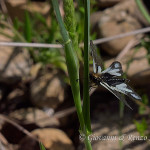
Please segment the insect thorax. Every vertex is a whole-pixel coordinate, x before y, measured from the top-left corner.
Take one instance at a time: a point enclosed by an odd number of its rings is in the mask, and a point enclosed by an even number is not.
[[[104,74],[97,74],[94,73],[90,74],[89,78],[90,76],[90,82],[92,85],[96,85],[99,86],[100,84],[100,82],[104,82],[111,86],[112,84],[112,86],[122,83],[126,82],[126,79],[121,78],[117,78],[111,75],[106,73]]]
[[[90,83],[94,85],[98,85],[99,87],[101,80],[102,82],[101,77],[101,76],[102,75],[93,73],[89,75],[90,81]]]

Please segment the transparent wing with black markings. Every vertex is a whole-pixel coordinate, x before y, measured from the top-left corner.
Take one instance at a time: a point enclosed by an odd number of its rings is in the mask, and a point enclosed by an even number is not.
[[[132,99],[139,100],[141,100],[141,98],[130,86],[125,83],[115,84],[116,83],[113,84],[109,87],[112,87],[110,88],[117,91],[126,95]]]
[[[120,100],[124,102],[123,103],[131,109],[132,109],[125,99],[123,95],[117,91],[111,88],[107,83],[103,82],[99,83],[113,94]]]
[[[90,44],[91,52],[90,51],[92,58],[93,56],[93,69],[94,73],[99,73],[100,74],[103,69],[103,65],[102,60],[100,57],[100,56],[97,55],[97,53],[95,45],[94,45],[92,40],[90,40]]]
[[[120,62],[116,61],[112,63],[108,68],[103,71],[102,70],[102,74],[108,73],[109,74],[113,76],[122,76],[123,74],[122,66]]]

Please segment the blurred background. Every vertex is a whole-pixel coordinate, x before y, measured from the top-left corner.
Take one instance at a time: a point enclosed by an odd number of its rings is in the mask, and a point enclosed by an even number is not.
[[[33,136],[34,135],[41,141],[47,150],[80,150],[85,149],[82,138],[79,134],[79,123],[75,109],[69,81],[63,48],[56,40],[62,43],[62,39],[52,6],[51,1],[41,0],[0,0],[0,150],[40,150],[39,145]],[[149,138],[150,132],[149,123],[150,125],[150,107],[149,103],[150,93],[150,38],[149,34],[150,16],[150,2],[143,0],[126,0],[91,0],[91,39],[95,40],[98,53],[100,54],[104,62],[105,67],[108,67],[112,62],[116,60],[121,62],[125,76],[130,80],[129,84],[142,98],[142,102],[136,101],[126,98],[129,104],[134,109],[132,110],[125,106],[113,95],[102,87],[97,88],[91,96],[91,114],[92,132],[91,139],[93,150],[142,150],[150,150],[150,144]],[[84,37],[84,10],[82,0],[74,1],[74,5],[76,14],[77,24],[78,43],[83,43]],[[83,48],[82,45],[78,51],[78,55],[80,62],[80,74],[81,94],[82,96],[83,78]],[[25,47],[23,43],[32,43],[55,44],[52,49],[50,44],[46,48],[34,47]],[[59,3],[62,16],[64,17],[63,5],[63,1],[60,0]],[[10,42],[22,42],[22,44],[17,43],[13,46],[9,46]],[[90,57],[90,69],[92,72],[92,60]],[[120,37],[128,32],[128,36]],[[116,35],[121,36],[116,39]],[[124,135],[122,140],[119,138]],[[114,135],[115,139],[111,139]]]

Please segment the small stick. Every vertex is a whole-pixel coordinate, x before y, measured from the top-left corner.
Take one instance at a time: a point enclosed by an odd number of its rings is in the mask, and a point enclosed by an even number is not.
[[[62,48],[62,45],[60,44],[52,44],[36,43],[31,43],[15,42],[4,42],[4,41],[2,42],[1,40],[0,45],[1,46],[11,46],[26,47],[36,47],[43,48],[41,47],[46,48]],[[150,32],[150,27],[146,27],[148,28],[144,28],[130,32],[125,33],[117,35],[111,37],[103,38],[95,40],[93,40],[93,43],[96,45],[107,42],[113,40],[120,38],[126,37],[127,36],[139,34],[143,33]],[[79,47],[83,47],[84,45],[82,42],[80,45],[79,43]],[[6,25],[7,24],[1,21],[0,23],[2,23]]]
[[[138,44],[139,44],[139,40],[135,39],[132,39],[132,40],[128,42],[128,43],[124,48],[118,55],[115,60],[120,61],[129,51],[129,50]]]
[[[8,147],[10,149],[8,150],[13,150],[11,146],[11,144],[10,146],[7,140],[3,135],[4,134],[0,133],[0,142],[1,148],[0,146],[1,150],[3,150],[2,147],[1,143],[2,143]]]
[[[18,124],[7,117],[1,114],[0,115],[0,119],[1,119],[11,124],[21,131],[25,134],[32,138],[33,139],[37,141],[38,141],[37,138],[24,128]]]

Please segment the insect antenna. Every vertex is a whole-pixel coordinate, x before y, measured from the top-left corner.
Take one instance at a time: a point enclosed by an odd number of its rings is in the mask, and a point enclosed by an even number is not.
[[[94,45],[92,40],[90,40],[90,54],[94,59],[97,65],[100,66],[101,66],[102,70],[104,69],[104,65],[103,61],[101,57],[101,55],[97,55],[97,50],[95,49],[97,49],[95,45]]]

